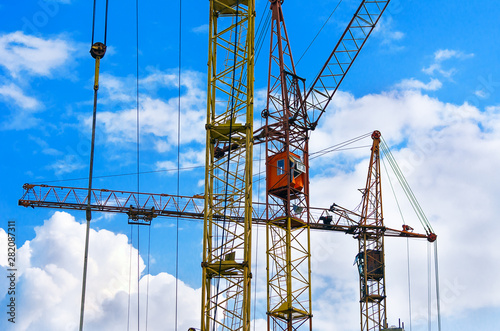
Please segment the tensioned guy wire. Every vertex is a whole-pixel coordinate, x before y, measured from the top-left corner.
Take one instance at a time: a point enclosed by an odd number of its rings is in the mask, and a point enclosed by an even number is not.
[[[341,4],[342,0],[340,0],[337,5],[331,13],[325,22],[320,29],[311,42],[303,53],[299,59],[296,64],[296,67],[300,62],[301,60],[307,52],[321,32],[326,25],[329,21],[330,19],[336,11],[340,4]]]

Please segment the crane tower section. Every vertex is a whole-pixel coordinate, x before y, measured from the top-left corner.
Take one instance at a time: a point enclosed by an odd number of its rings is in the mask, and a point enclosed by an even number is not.
[[[386,303],[385,280],[384,245],[384,230],[382,200],[380,162],[380,152],[379,147],[381,135],[379,131],[374,131],[372,135],[373,142],[366,185],[362,192],[363,196],[361,218],[360,223],[361,229],[357,235],[359,250],[356,259],[359,272],[360,288],[361,331],[377,331],[386,327]]]
[[[202,316],[201,331],[250,330],[251,236],[252,208],[252,168],[254,49],[254,0],[210,0],[210,11],[206,143],[205,203],[202,272],[203,276],[202,293]],[[243,215],[243,221],[233,219],[236,215]]]
[[[308,171],[308,135],[307,114],[301,107],[304,88],[304,80],[296,74],[282,10],[282,1],[271,1],[272,21],[267,102],[266,108],[262,114],[266,121],[262,134],[265,138],[266,150],[266,170],[267,240],[268,330],[311,330],[310,244]]]

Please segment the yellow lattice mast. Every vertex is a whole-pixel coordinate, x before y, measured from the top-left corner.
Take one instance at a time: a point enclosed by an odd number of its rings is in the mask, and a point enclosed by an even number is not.
[[[205,205],[203,250],[202,318],[201,330],[250,330],[251,236],[252,208],[252,164],[254,41],[254,0],[211,0],[210,5],[210,17],[207,106],[206,146]]]

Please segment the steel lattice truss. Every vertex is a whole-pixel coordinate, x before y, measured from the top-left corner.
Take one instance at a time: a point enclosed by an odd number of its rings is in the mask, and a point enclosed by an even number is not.
[[[375,27],[378,21],[391,0],[383,1],[369,1],[363,0],[340,39],[334,48],[328,59],[313,82],[305,98],[306,108],[309,114],[309,121],[311,128],[315,128],[321,116],[324,112],[328,105],[363,46]]]
[[[380,330],[386,326],[386,303],[385,280],[384,245],[384,232],[379,229],[383,226],[383,215],[380,170],[380,154],[379,150],[380,136],[380,132],[376,131],[372,134],[373,142],[366,185],[363,194],[363,200],[361,216],[361,221],[366,227],[357,235],[358,241],[359,252],[356,258],[360,276],[360,292],[361,326],[361,331],[371,331]]]
[[[104,189],[92,189],[90,208],[92,212],[111,212],[129,215],[129,221],[144,224],[160,221],[156,217],[180,217],[187,220],[204,220],[204,196],[198,195],[190,197],[156,193],[142,193]],[[47,208],[65,210],[76,210],[85,211],[87,207],[87,196],[88,188],[81,188],[58,186],[52,186],[41,184],[25,184],[23,196],[19,201],[20,206],[35,208]],[[361,215],[337,205],[333,205],[328,208],[322,208],[310,207],[311,213],[310,225],[313,230],[335,231],[355,235],[359,234],[363,228],[361,224]],[[266,203],[253,202],[252,213],[252,224],[257,225],[266,225]],[[427,235],[406,231],[388,228],[384,226],[380,229],[384,232],[385,236],[400,237],[428,238]],[[244,218],[242,213],[231,215],[230,220],[234,222],[243,222]],[[239,209],[234,212],[241,212]]]
[[[201,330],[250,330],[251,238],[251,223],[252,217],[251,200],[253,112],[254,0],[222,0],[210,2],[209,60],[208,67],[206,161],[204,219],[202,304],[203,308]],[[238,221],[231,219],[237,214]]]
[[[271,47],[269,62],[269,73],[267,103],[267,108],[263,113],[267,123],[264,129],[266,148],[267,186],[266,190],[267,218],[267,253],[268,309],[268,326],[272,330],[288,330],[311,329],[310,244],[310,217],[308,179],[308,138],[307,113],[301,107],[305,81],[296,75],[280,1],[272,1],[271,6],[272,14]],[[294,172],[291,159],[303,164],[304,169],[297,173],[303,183],[299,186],[293,184]],[[277,176],[281,179],[273,181]]]

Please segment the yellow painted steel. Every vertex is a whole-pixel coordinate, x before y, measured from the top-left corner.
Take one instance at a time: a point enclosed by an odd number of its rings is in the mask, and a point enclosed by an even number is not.
[[[285,217],[268,222],[267,227],[268,234],[267,238],[268,292],[268,311],[269,317],[268,330],[311,330],[311,283],[310,278],[311,274],[310,257],[310,225],[294,217]]]
[[[201,331],[230,330],[250,330],[251,269],[252,176],[254,49],[254,0],[210,0],[210,11],[208,77],[206,142],[205,207],[204,224],[203,251],[202,318]],[[239,221],[242,215],[244,222]]]

